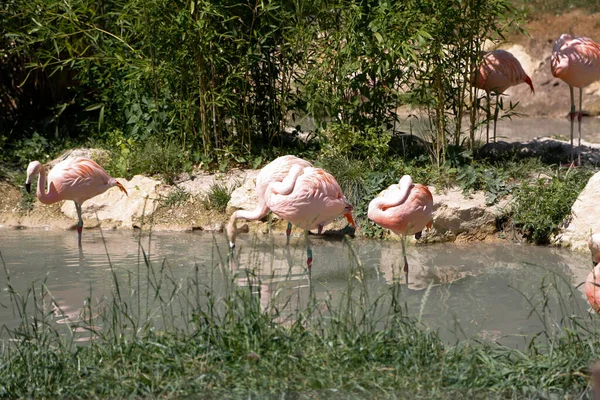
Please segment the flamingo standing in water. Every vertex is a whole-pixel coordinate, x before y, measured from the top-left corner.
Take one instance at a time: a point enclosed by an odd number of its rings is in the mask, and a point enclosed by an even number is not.
[[[496,103],[494,115],[494,121],[493,140],[496,141],[496,125],[498,116],[499,108],[498,100],[500,95],[510,87],[523,83],[527,83],[530,87],[533,94],[534,88],[530,78],[523,69],[520,63],[510,52],[499,49],[486,53],[478,69],[475,74],[475,78],[473,84],[475,87],[486,91],[487,103],[487,115],[488,121],[486,133],[486,141],[489,142],[489,121],[491,113],[490,110],[490,91],[496,94]]]
[[[27,170],[26,189],[29,194],[31,190],[31,183],[34,177],[39,174],[36,196],[44,204],[52,204],[64,200],[70,200],[74,201],[78,216],[78,222],[77,226],[79,247],[81,247],[81,241],[83,224],[81,207],[83,202],[116,186],[127,195],[127,192],[123,185],[109,175],[102,167],[92,160],[82,157],[67,159],[55,165],[48,174],[48,188],[46,192],[46,174],[45,167],[38,161],[33,161],[29,164]]]
[[[288,228],[286,232],[288,242],[292,224],[305,230],[307,245],[307,264],[310,272],[312,264],[312,253],[308,239],[308,230],[318,229],[320,233],[324,226],[339,216],[343,214],[351,225],[356,226],[351,213],[352,207],[343,194],[341,189],[334,177],[323,169],[314,167],[308,161],[290,155],[277,158],[262,169],[257,178],[256,189],[258,197],[258,204],[254,211],[238,210],[231,215],[227,228],[231,249],[235,248],[235,239],[238,233],[236,222],[239,217],[249,220],[257,220],[265,216],[270,210],[280,218],[288,221]]]
[[[421,232],[426,226],[429,230],[432,225],[433,199],[432,194],[426,186],[419,184],[413,184],[412,178],[408,175],[405,175],[400,179],[399,184],[391,185],[370,202],[368,209],[368,218],[384,228],[389,229],[401,237],[402,246],[404,261],[404,270],[406,278],[406,282],[408,285],[408,264],[406,254],[406,236],[414,234],[417,239],[421,237]]]
[[[582,90],[583,88],[600,79],[600,45],[589,38],[574,36],[567,34],[562,34],[554,43],[551,61],[551,67],[552,75],[562,80],[569,85],[570,92],[571,106],[569,115],[570,119],[571,163],[574,159],[573,151],[574,121],[575,115],[577,115],[578,123],[578,148],[581,144],[582,97]],[[576,112],[573,87],[579,88],[579,113]]]
[[[588,246],[592,255],[592,264],[595,266],[588,276],[585,283],[585,291],[588,302],[593,309],[598,313],[600,313],[600,233],[594,233],[588,240]]]

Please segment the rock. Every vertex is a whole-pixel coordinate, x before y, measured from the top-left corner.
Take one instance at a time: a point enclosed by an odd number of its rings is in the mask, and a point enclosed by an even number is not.
[[[578,250],[588,251],[587,241],[591,234],[600,232],[600,209],[597,204],[600,194],[600,172],[598,172],[591,177],[583,191],[580,194],[571,209],[572,218],[556,237],[554,242],[562,246],[566,246]]]
[[[499,205],[491,207],[486,205],[485,196],[483,192],[476,192],[467,197],[457,188],[450,189],[444,193],[436,193],[434,188],[430,187],[430,191],[433,193],[434,203],[433,226],[435,231],[430,237],[444,241],[453,241],[462,236],[481,240],[497,231],[496,220],[502,205]]]
[[[177,186],[181,189],[192,195],[201,197],[205,195],[215,183],[223,184],[229,187],[238,187],[245,179],[253,177],[255,178],[258,173],[258,170],[245,170],[235,169],[225,173],[227,174],[221,173],[211,174],[201,171],[194,175],[178,183]]]
[[[96,212],[99,219],[103,225],[111,223],[108,221],[118,221],[122,227],[133,228],[137,221],[143,216],[148,217],[154,213],[159,197],[157,191],[160,184],[160,181],[139,175],[135,175],[130,182],[123,179],[118,179],[124,186],[130,195],[127,196],[117,188],[112,188],[105,192],[83,203],[83,218],[89,220],[96,221]],[[76,219],[77,215],[73,201],[65,201],[60,210],[70,218]]]
[[[233,191],[227,206],[226,212],[228,215],[239,209],[250,210],[254,210],[258,203],[258,198],[255,191],[256,183],[256,177],[259,171],[255,169],[255,173],[251,174],[249,173],[245,178],[243,184]]]
[[[52,167],[62,161],[68,158],[83,157],[89,158],[97,162],[99,165],[104,166],[107,164],[110,158],[110,153],[106,150],[102,149],[86,148],[81,148],[77,149],[66,150],[63,154],[46,164],[48,167]]]

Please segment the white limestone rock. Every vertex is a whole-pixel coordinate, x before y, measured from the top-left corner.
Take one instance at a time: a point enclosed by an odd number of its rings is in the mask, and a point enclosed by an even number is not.
[[[96,221],[96,213],[100,222],[106,221],[119,222],[121,227],[133,228],[136,221],[140,219],[143,215],[147,217],[153,214],[156,208],[159,199],[158,188],[161,182],[141,175],[135,175],[130,182],[121,178],[116,178],[126,189],[129,195],[127,196],[116,187],[112,188],[101,194],[83,203],[82,211],[84,220]],[[73,201],[65,201],[60,210],[67,216],[76,220],[77,215]]]

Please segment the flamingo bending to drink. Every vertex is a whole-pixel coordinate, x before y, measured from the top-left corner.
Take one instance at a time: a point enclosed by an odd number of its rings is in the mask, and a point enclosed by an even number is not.
[[[402,246],[404,261],[404,270],[406,278],[406,282],[408,285],[408,264],[406,254],[406,236],[414,234],[417,238],[420,238],[421,232],[426,226],[429,229],[432,225],[433,199],[432,194],[426,186],[419,184],[413,184],[412,178],[408,175],[404,175],[400,180],[398,184],[391,185],[370,202],[368,209],[368,218],[384,228],[389,229],[401,237]]]
[[[310,271],[312,263],[312,253],[308,239],[308,230],[315,229],[321,231],[324,226],[339,216],[344,215],[352,226],[355,226],[352,214],[352,207],[348,202],[334,177],[323,169],[314,167],[309,162],[293,156],[288,155],[276,159],[263,168],[257,178],[256,190],[258,197],[258,205],[254,211],[238,210],[231,215],[227,228],[231,249],[235,248],[235,239],[238,233],[236,222],[238,218],[257,220],[263,217],[270,210],[280,218],[288,221],[288,228],[286,232],[289,242],[289,233],[293,224],[306,231],[307,245],[307,264]]]
[[[504,50],[499,49],[486,53],[483,57],[482,61],[475,75],[473,83],[475,87],[486,91],[487,103],[487,112],[488,122],[491,114],[490,107],[490,91],[496,94],[496,105],[494,115],[494,123],[493,140],[496,141],[496,126],[499,109],[498,102],[499,96],[510,87],[518,85],[522,83],[526,83],[530,86],[532,93],[535,93],[531,79],[524,71],[519,61],[509,52]],[[489,143],[489,121],[487,125],[486,139]]]
[[[102,167],[92,160],[85,157],[69,158],[55,165],[48,174],[48,188],[46,192],[46,174],[45,167],[38,161],[32,161],[27,167],[26,191],[30,193],[32,180],[39,174],[36,196],[44,204],[52,204],[64,200],[70,200],[74,201],[78,217],[77,229],[78,233],[78,244],[81,248],[81,241],[83,224],[81,207],[83,202],[104,192],[112,187],[117,187],[127,195],[127,192],[123,185],[109,175]]]

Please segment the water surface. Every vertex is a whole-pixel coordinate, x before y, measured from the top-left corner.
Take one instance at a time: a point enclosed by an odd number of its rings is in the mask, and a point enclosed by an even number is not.
[[[562,249],[505,243],[410,245],[408,251],[410,270],[408,287],[404,282],[399,241],[349,240],[311,237],[314,261],[310,283],[305,266],[306,258],[304,237],[293,237],[288,248],[282,235],[241,235],[238,240],[235,257],[229,260],[226,236],[201,233],[156,233],[140,237],[139,231],[107,231],[91,230],[84,231],[82,252],[77,248],[77,234],[73,231],[0,230],[0,249],[10,276],[10,283],[17,291],[25,291],[33,281],[43,282],[62,311],[56,314],[57,323],[78,316],[88,296],[95,305],[115,291],[113,272],[119,279],[121,292],[128,294],[127,286],[149,288],[145,278],[148,274],[138,240],[156,270],[164,269],[172,282],[182,284],[193,279],[201,282],[203,288],[218,296],[226,290],[229,277],[235,276],[235,284],[242,287],[252,285],[252,291],[265,307],[271,302],[281,305],[290,316],[307,305],[311,289],[319,300],[329,298],[334,305],[347,299],[349,284],[356,285],[358,281],[372,299],[388,290],[397,290],[406,313],[421,319],[424,326],[438,331],[447,342],[468,338],[482,338],[521,348],[525,347],[530,337],[545,329],[559,327],[563,316],[578,315],[587,320],[593,319],[581,291],[575,287],[584,281],[589,271],[589,255]],[[9,299],[7,276],[0,272],[0,322],[13,329],[19,322]],[[531,312],[544,308],[539,304],[547,298],[546,313]],[[376,312],[385,313],[387,308],[383,307]],[[361,260],[361,268],[352,253]]]

